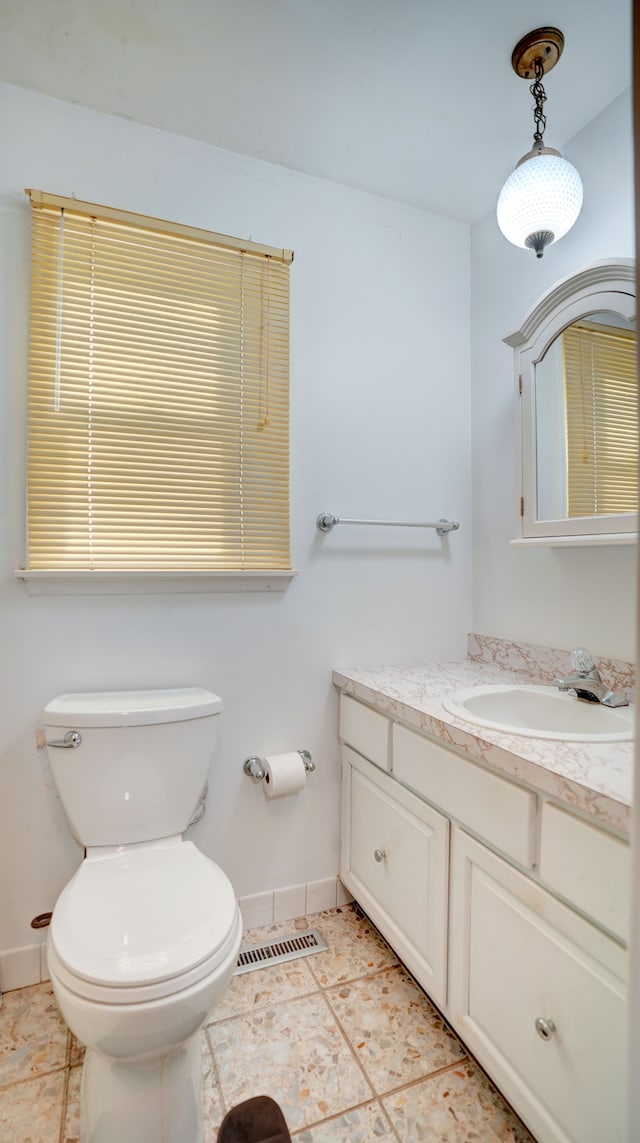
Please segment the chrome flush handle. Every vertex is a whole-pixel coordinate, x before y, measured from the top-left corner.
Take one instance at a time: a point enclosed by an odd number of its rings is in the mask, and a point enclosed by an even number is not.
[[[79,732],[75,731],[67,731],[62,740],[47,741],[45,745],[48,747],[67,749],[74,749],[80,746],[82,740]]]

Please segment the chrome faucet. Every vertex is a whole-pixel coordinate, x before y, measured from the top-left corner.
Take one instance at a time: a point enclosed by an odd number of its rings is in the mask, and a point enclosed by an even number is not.
[[[586,647],[577,647],[571,654],[571,663],[573,674],[564,678],[555,679],[554,684],[562,691],[573,690],[578,698],[584,701],[597,702],[609,707],[616,707],[629,705],[627,700],[622,694],[612,691],[606,683],[602,680],[592,653]]]

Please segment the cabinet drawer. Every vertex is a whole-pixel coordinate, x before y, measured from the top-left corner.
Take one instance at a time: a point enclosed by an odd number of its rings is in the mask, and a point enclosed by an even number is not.
[[[449,822],[346,747],[343,747],[343,780],[344,846],[341,876],[400,956],[437,1003],[444,1003],[445,989]]]
[[[342,695],[340,703],[340,736],[343,741],[385,770],[390,770],[389,754],[390,724],[389,720],[377,712],[348,696]]]
[[[450,1007],[453,1024],[539,1139],[561,1143],[621,1143],[624,1139],[625,1020],[624,953],[619,945],[460,830],[453,831],[450,955]],[[547,1022],[547,1039],[535,1029],[538,1017]]]
[[[543,881],[599,923],[625,941],[628,937],[630,886],[630,848],[628,844],[551,803],[544,803],[542,811],[540,862],[540,876]]]
[[[536,807],[536,795],[523,789],[419,735],[399,725],[393,725],[393,772],[396,777],[476,833],[489,840],[491,844],[523,865],[531,868],[534,863],[534,827]]]

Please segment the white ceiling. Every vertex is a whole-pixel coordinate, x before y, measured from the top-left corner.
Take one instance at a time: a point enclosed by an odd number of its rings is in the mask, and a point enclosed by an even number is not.
[[[500,184],[532,142],[531,95],[510,67],[511,50],[522,34],[547,23],[564,31],[566,46],[561,62],[546,78],[548,126],[544,141],[560,148],[631,83],[631,0],[549,0],[535,5],[529,0],[27,0],[0,0],[0,80],[202,140],[231,150],[472,222],[493,208]]]

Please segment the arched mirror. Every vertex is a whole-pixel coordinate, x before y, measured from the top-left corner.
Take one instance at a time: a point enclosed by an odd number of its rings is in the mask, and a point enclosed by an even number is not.
[[[517,506],[517,541],[527,543],[618,543],[635,541],[637,533],[638,485],[638,390],[636,374],[636,321],[635,268],[632,259],[598,263],[562,281],[536,304],[519,331],[504,339],[515,349],[516,389],[519,412],[518,423],[519,482]]]

